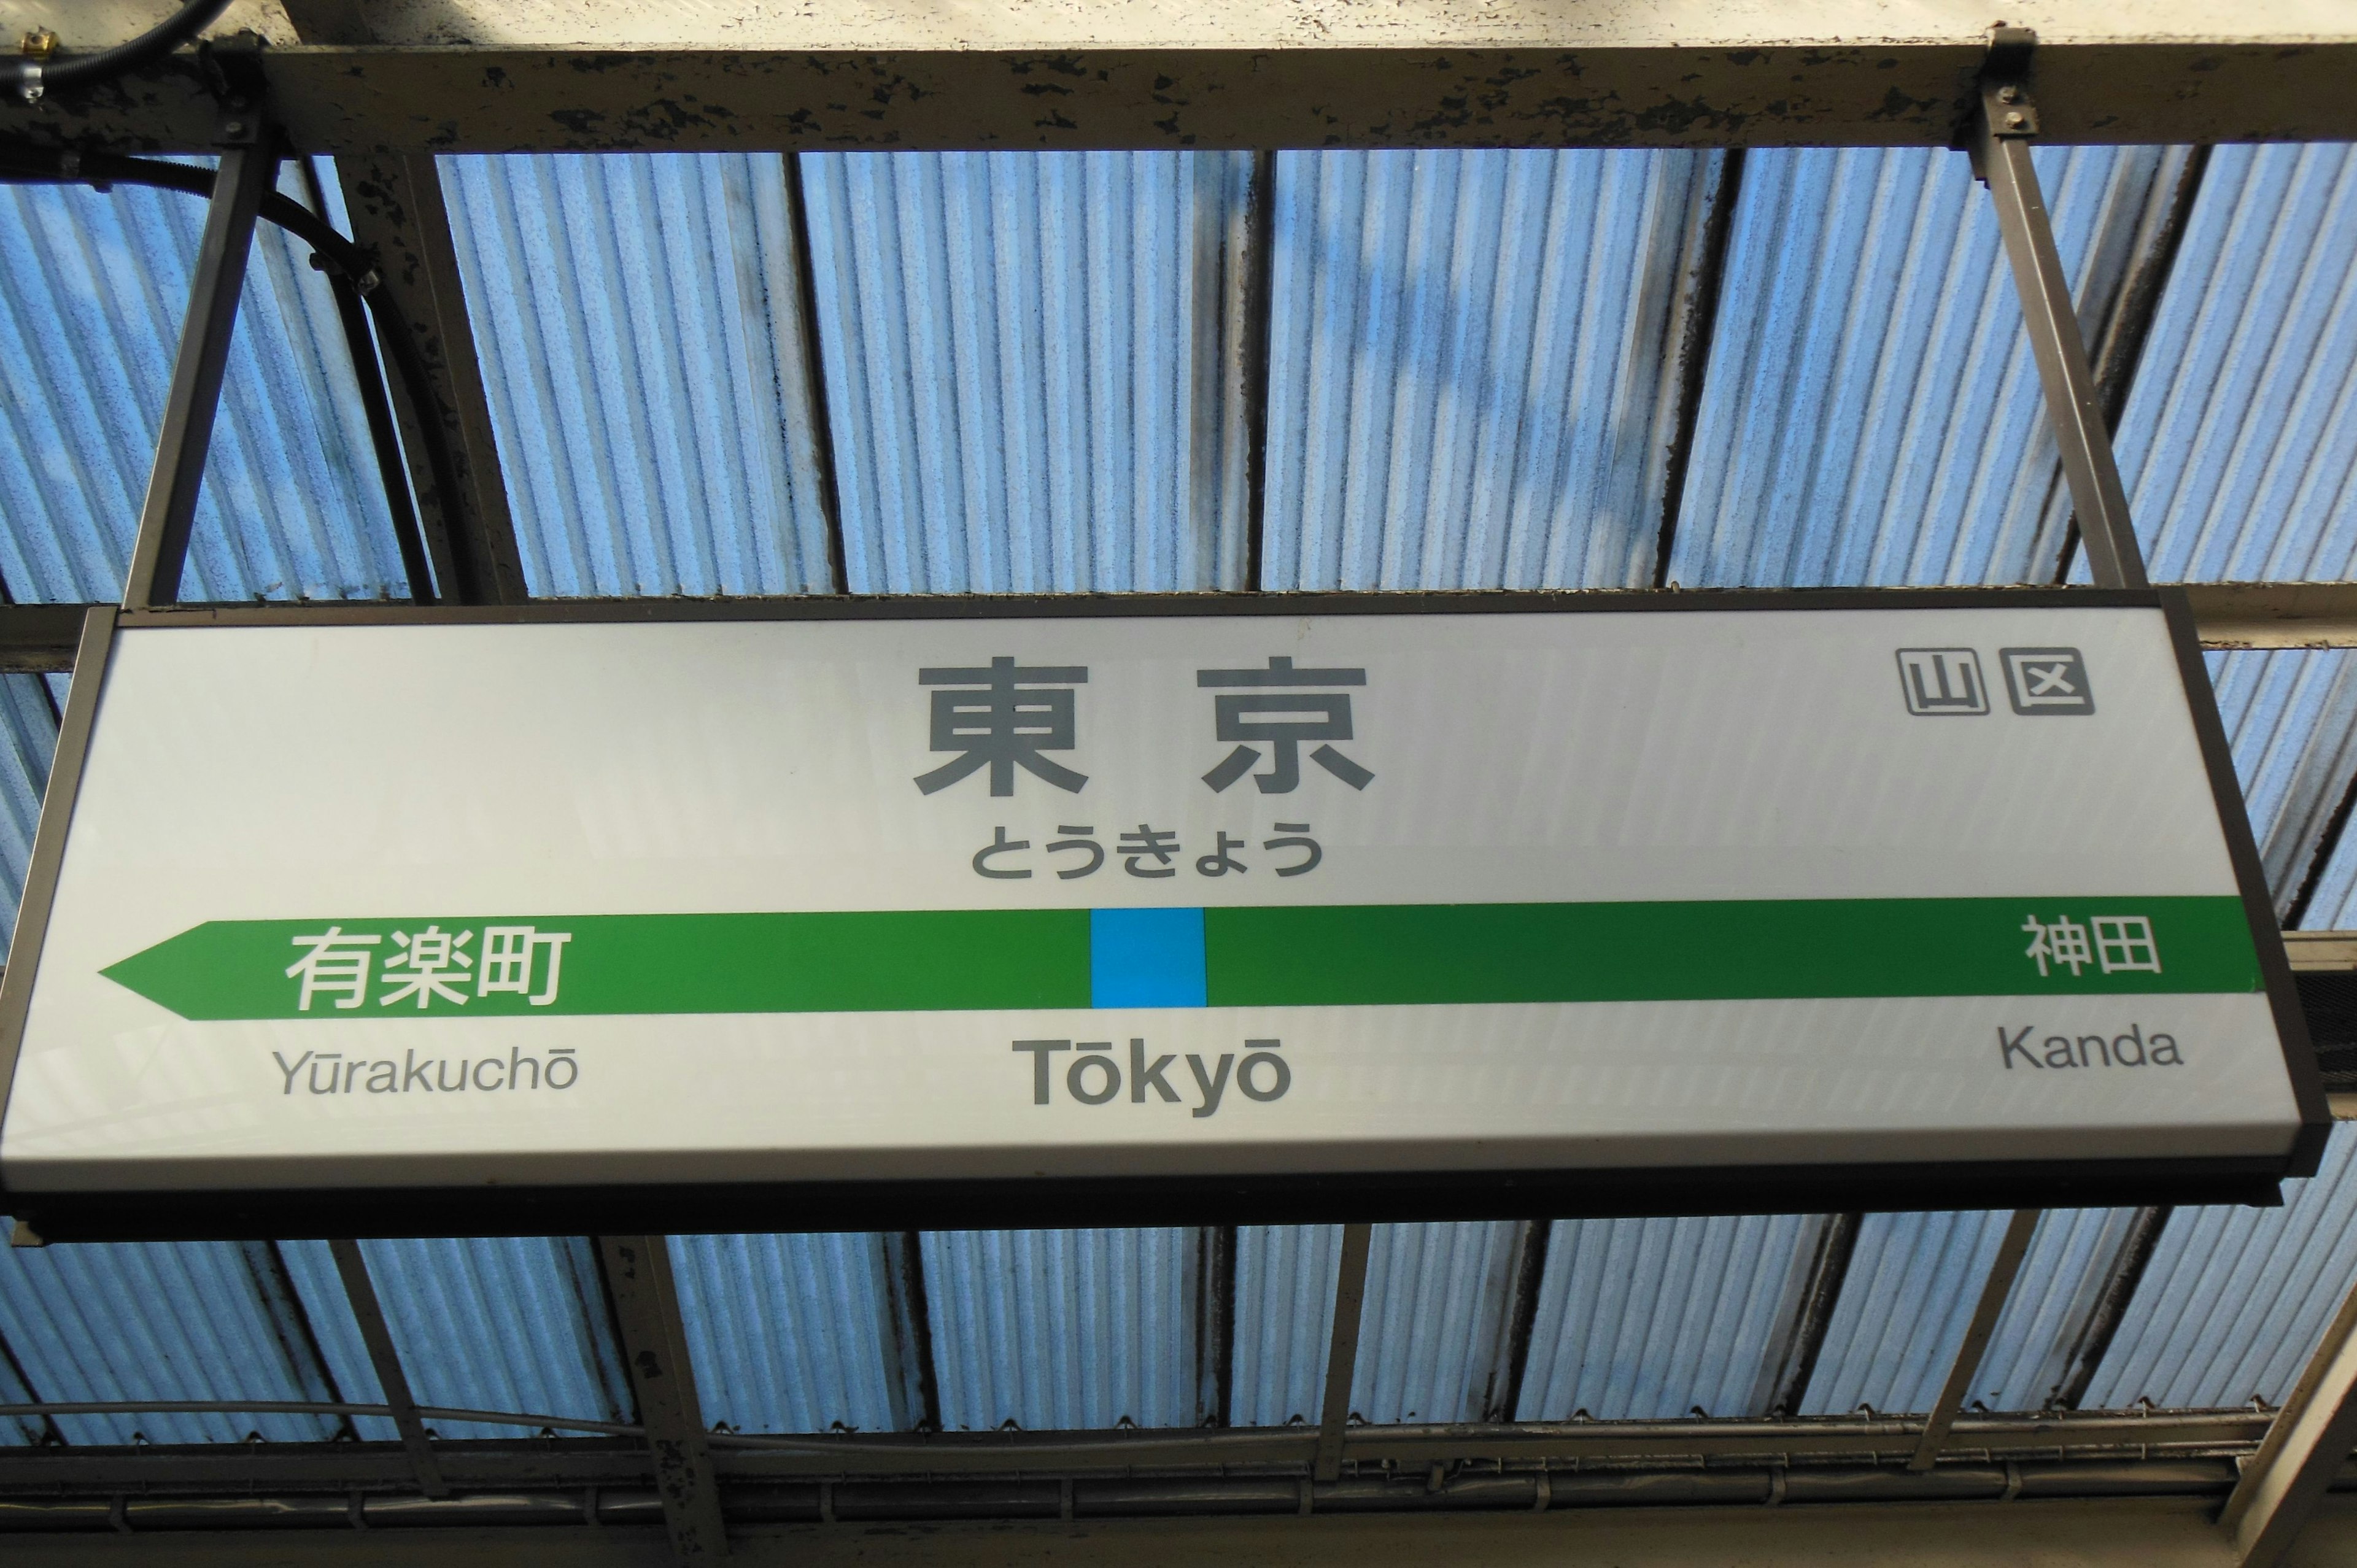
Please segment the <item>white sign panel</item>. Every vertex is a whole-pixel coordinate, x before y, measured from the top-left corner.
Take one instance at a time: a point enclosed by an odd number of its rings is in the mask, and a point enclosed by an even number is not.
[[[1168,1178],[2214,1160],[2280,1173],[2317,1113],[2296,1088],[2170,625],[2159,608],[1992,606],[1972,607],[437,624],[127,626],[114,637],[30,992],[0,1149],[11,1196],[251,1189]]]

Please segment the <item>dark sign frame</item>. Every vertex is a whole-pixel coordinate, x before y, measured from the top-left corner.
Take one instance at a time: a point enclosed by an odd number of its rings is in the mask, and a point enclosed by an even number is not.
[[[2300,1132],[2286,1155],[1405,1173],[597,1186],[386,1187],[0,1194],[0,1203],[46,1240],[698,1232],[1422,1220],[2279,1202],[2279,1180],[2315,1173],[2331,1126],[2328,1104],[2183,590],[2059,588],[1117,595],[544,601],[507,607],[214,606],[90,614],[84,628],[9,961],[0,979],[0,1118],[4,1120],[64,847],[116,628],[301,625],[440,625],[1445,614],[1551,614],[1823,609],[2155,608],[2164,611],[2300,1116]]]

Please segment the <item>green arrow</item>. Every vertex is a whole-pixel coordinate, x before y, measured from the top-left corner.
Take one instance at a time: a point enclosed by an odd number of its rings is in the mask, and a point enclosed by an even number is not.
[[[187,1018],[199,1020],[372,1016],[693,1014],[1086,1007],[1090,997],[1087,911],[896,911],[867,912],[206,922],[103,970],[111,979]],[[471,961],[447,966],[463,1004],[440,990],[383,1004],[405,972],[386,962],[403,950],[393,940],[430,931],[473,934],[457,951]],[[489,931],[501,928],[565,938],[554,999],[538,1006],[553,943],[539,943],[526,990],[480,992]],[[308,1010],[301,1007],[301,981],[285,973],[330,929],[339,933],[338,950],[364,952],[370,961],[368,992],[360,1008],[339,1007],[350,994],[315,990]]]

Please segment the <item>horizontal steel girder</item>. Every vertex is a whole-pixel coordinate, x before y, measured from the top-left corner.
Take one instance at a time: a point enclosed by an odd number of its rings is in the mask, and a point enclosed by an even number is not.
[[[263,62],[293,151],[350,154],[626,150],[630,151],[1881,145],[1952,145],[1968,120],[1986,49],[1986,15],[1973,11],[1930,36],[1889,39],[1886,16],[1785,16],[1778,8],[1661,7],[1674,16],[1595,19],[1534,0],[1496,6],[1463,0],[1378,9],[1328,0],[1299,5],[1019,7],[897,10],[824,0],[813,14],[727,30],[701,10],[691,23],[657,7],[612,7],[615,22],[584,21],[582,8],[510,5],[514,25],[467,27],[478,44],[296,45],[289,35]],[[2223,17],[2107,20],[2093,5],[2058,25],[2041,14],[2033,80],[2046,143],[2357,140],[2357,28],[2319,37],[2287,1],[2260,2]],[[90,93],[0,103],[0,135],[192,152],[209,145],[215,105],[186,54]]]

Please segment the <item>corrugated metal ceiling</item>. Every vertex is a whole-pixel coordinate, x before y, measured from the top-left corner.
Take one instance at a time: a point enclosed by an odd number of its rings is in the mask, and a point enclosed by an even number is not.
[[[2153,575],[2159,580],[2339,580],[2357,570],[2357,148],[2331,145],[2222,146],[2212,154],[2169,287],[2163,292],[2119,430],[2118,455]]]
[[[1749,155],[1729,239],[1725,285],[1667,577],[1684,586],[1957,584],[2052,581],[2060,566],[2062,515],[2049,501],[2058,467],[1991,206],[1961,154],[1926,149],[1759,150]],[[2095,332],[2110,314],[2153,202],[2166,198],[2170,156],[2162,149],[2079,147],[2034,154],[2085,331]]]
[[[149,472],[205,205],[182,194],[122,186],[106,195],[78,188],[0,186],[0,355],[11,368],[0,389],[0,580],[17,602],[118,599]],[[406,594],[351,365],[327,285],[307,263],[307,249],[266,228],[250,263],[188,562],[188,594],[216,599],[369,598]],[[280,188],[301,199],[301,184],[289,165]]]
[[[1724,156],[1673,151],[1280,153],[1275,206],[1264,585],[1272,589],[1635,586],[1652,582],[1679,377],[1675,356],[1692,305],[1702,236]]]
[[[1819,1217],[1781,1217],[1555,1221],[1534,1317],[1516,1420],[1669,1419],[1701,1412],[1717,1417],[1767,1414],[1782,1337],[1792,1323],[1823,1221]]]
[[[830,591],[833,585],[784,161],[779,155],[619,155],[609,156],[451,156],[438,160],[527,584],[536,596],[772,594]]]

